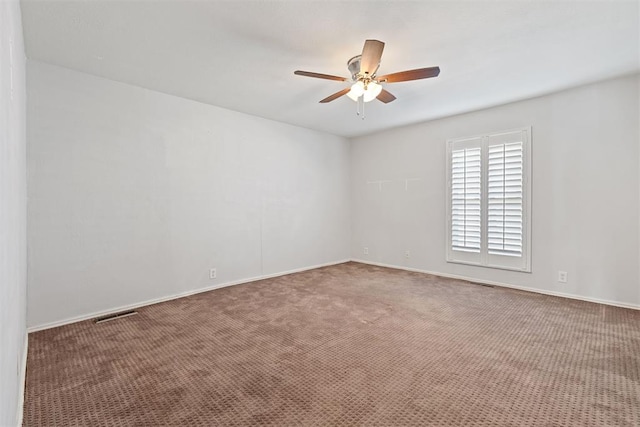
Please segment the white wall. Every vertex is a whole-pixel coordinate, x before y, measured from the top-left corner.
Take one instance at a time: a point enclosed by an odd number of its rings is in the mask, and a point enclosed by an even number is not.
[[[244,279],[349,259],[349,145],[346,139],[247,115],[33,61],[28,61],[28,213],[29,259],[28,326],[40,326],[132,304]],[[218,279],[209,280],[209,268],[217,268]]]
[[[19,1],[0,1],[0,426],[8,426],[20,424],[22,412],[22,395],[24,380],[24,363],[26,339],[26,259],[26,181],[25,94],[25,59]]]
[[[352,257],[356,259],[526,287],[539,290],[640,306],[639,253],[639,145],[639,82],[637,75],[603,82],[517,103],[405,127],[354,139],[351,152],[352,200]],[[447,263],[445,259],[445,143],[447,139],[521,127],[532,125],[532,228],[532,274]],[[559,270],[568,271],[568,284],[559,284],[556,278]],[[389,180],[382,188],[366,182]],[[405,191],[405,178],[418,178],[409,182],[409,190]],[[403,258],[405,250],[410,250],[411,258]],[[369,255],[363,255],[363,247],[369,247]]]
[[[250,116],[29,60],[28,66],[29,212],[29,327],[39,327],[125,306],[231,282],[352,258],[625,304],[640,305],[640,173],[638,76],[616,79],[526,101],[383,132],[350,141],[325,134]],[[533,249],[531,274],[445,263],[445,143],[446,139],[530,125],[533,129]],[[558,269],[570,272],[568,284],[556,283]],[[217,267],[218,278],[210,281],[207,269]],[[385,180],[381,190],[369,181]],[[411,259],[402,257],[410,249]]]

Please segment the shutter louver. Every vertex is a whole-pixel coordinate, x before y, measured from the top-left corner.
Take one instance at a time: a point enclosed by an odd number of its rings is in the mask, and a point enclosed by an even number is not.
[[[487,212],[487,245],[489,254],[521,257],[523,248],[523,142],[518,142],[493,145],[488,146],[488,174],[487,197],[488,201]]]
[[[481,246],[481,147],[456,150],[452,151],[451,198],[451,242],[453,250],[479,253]]]

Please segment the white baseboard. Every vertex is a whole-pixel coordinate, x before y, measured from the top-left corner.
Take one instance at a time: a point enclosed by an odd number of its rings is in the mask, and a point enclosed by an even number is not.
[[[18,399],[17,416],[16,415],[17,422],[16,426],[22,426],[23,422],[24,408],[24,400],[26,384],[26,370],[27,366],[28,346],[28,335],[29,334],[25,333],[24,340],[24,345],[22,358],[21,363],[21,370],[20,387]]]
[[[105,310],[90,313],[40,325],[32,326],[27,329],[28,333],[35,332],[77,322],[95,318],[154,304],[172,300],[192,295],[226,287],[267,279],[324,267],[350,262],[350,258],[338,261],[295,269],[271,274],[264,275],[217,284],[210,286],[180,293],[134,303]]]
[[[571,294],[528,287],[493,281],[474,278],[470,277],[432,271],[389,264],[381,263],[358,259],[351,259],[352,262],[367,264],[382,267],[429,274],[437,276],[467,281],[477,283],[490,285],[514,289],[541,294],[578,300],[619,307],[640,310],[640,305],[631,304],[617,301],[613,301]]]
[[[359,259],[346,259],[333,262],[270,274],[233,281],[162,297],[91,313],[27,328],[28,333],[34,332],[107,315],[180,298],[225,287],[257,281],[339,264],[345,263],[350,261],[382,267],[428,274],[472,282],[497,286],[530,292],[590,302],[631,309],[640,310],[640,305],[583,296],[516,285],[439,272],[375,262]],[[24,362],[26,368],[26,351],[25,349]]]

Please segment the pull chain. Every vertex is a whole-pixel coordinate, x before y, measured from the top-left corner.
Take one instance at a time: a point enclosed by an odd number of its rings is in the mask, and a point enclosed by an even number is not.
[[[359,96],[357,102],[357,115],[361,117],[362,121],[363,119],[364,121],[365,117],[364,96]]]

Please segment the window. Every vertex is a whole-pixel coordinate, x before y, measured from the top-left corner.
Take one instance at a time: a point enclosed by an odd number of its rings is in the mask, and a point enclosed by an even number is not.
[[[475,137],[447,141],[447,261],[482,266],[530,272],[530,127]]]

